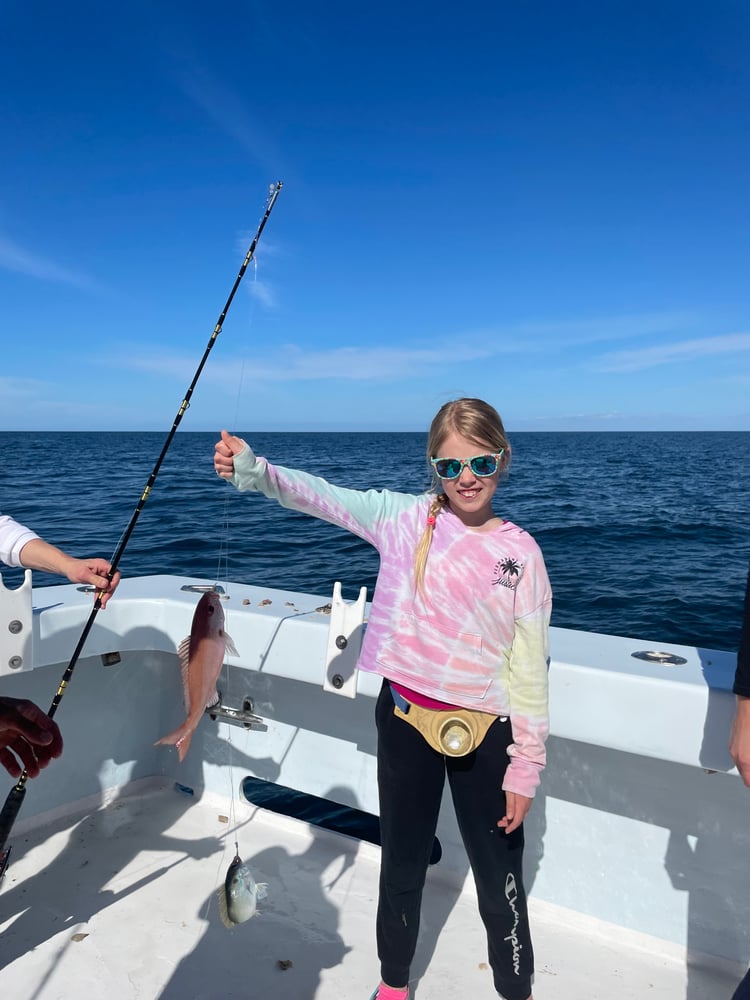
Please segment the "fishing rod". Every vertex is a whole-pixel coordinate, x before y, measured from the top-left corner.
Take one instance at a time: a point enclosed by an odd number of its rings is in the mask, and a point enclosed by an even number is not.
[[[261,235],[283,185],[279,180],[270,190],[264,214],[223,309],[218,319],[193,378],[186,393],[138,503],[115,551],[107,577],[111,582],[142,510],[150,494],[159,471],[184,414],[188,407],[194,390],[216,340],[221,332],[223,324],[236,292],[254,253]],[[17,783],[11,790],[0,813],[0,880],[7,866],[10,849],[5,850],[5,845],[25,796],[28,774],[24,769]],[[73,674],[74,669],[101,605],[103,590],[96,595],[93,607],[66,669],[47,715],[53,719]]]

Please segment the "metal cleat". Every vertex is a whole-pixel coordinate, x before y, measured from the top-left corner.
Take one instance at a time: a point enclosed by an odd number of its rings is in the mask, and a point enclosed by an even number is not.
[[[222,704],[221,697],[221,692],[219,692],[219,701],[214,705],[207,707],[205,711],[213,721],[218,719],[238,725],[242,725],[246,730],[267,731],[267,726],[262,718],[253,713],[253,700],[247,696],[243,701],[242,708],[238,709]]]

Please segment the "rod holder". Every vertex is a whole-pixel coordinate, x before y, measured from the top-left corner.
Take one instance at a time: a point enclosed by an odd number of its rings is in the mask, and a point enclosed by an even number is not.
[[[31,670],[33,666],[33,645],[32,574],[27,568],[22,585],[13,590],[6,588],[0,575],[0,676],[16,674],[25,670]]]
[[[323,689],[328,692],[350,698],[356,697],[357,681],[357,664],[363,638],[367,591],[366,587],[362,587],[355,602],[347,603],[342,598],[340,581],[336,581],[334,586],[327,643]]]

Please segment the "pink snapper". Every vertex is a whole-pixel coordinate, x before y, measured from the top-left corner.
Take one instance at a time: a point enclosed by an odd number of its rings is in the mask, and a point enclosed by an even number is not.
[[[197,727],[206,708],[216,704],[219,699],[216,685],[226,654],[239,656],[230,636],[224,630],[225,617],[218,595],[214,592],[206,592],[200,599],[194,613],[190,635],[181,641],[178,650],[182,671],[184,700],[187,717],[181,726],[166,736],[158,740],[155,745],[176,745],[180,761],[184,760],[189,748],[193,733]]]

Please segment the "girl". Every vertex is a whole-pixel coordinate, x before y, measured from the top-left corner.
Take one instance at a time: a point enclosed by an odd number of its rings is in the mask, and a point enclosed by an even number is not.
[[[464,398],[446,403],[435,416],[429,432],[427,456],[440,491],[420,495],[343,489],[308,474],[275,466],[255,456],[245,442],[223,431],[214,454],[215,471],[241,490],[257,490],[285,505],[342,526],[373,544],[380,554],[380,568],[358,666],[384,677],[376,708],[381,837],[381,870],[376,930],[382,980],[370,1000],[407,1000],[410,968],[417,941],[421,898],[447,773],[461,835],[473,871],[496,990],[506,1000],[531,1000],[533,956],[522,876],[523,827],[544,763],[548,721],[547,705],[548,629],[552,595],[541,552],[530,534],[493,513],[492,499],[510,464],[511,450],[497,410],[481,400]]]

